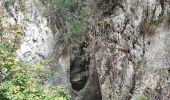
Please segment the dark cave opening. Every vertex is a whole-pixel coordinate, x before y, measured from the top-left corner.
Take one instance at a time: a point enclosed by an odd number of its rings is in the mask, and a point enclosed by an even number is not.
[[[87,48],[89,43],[86,42],[88,41],[81,41],[81,42],[78,47],[76,47],[72,48],[70,59],[70,72],[69,76],[72,89],[71,90],[71,95],[73,100],[101,100],[102,98],[101,92],[100,89],[100,85],[96,68],[93,61],[90,56],[86,51]],[[79,95],[76,94],[78,93]]]
[[[83,60],[79,57],[75,57],[75,59],[71,62],[70,63],[70,81],[73,89],[77,91],[81,91],[79,90],[83,89],[87,82],[89,75],[89,67],[90,61],[86,59]]]

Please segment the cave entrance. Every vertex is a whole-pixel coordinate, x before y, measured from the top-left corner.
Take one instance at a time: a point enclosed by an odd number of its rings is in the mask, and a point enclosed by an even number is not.
[[[90,61],[86,59],[84,60],[83,60],[79,57],[75,57],[73,61],[71,62],[70,63],[70,81],[73,89],[77,91],[81,91],[79,90],[83,89],[87,82],[89,75],[89,67]]]

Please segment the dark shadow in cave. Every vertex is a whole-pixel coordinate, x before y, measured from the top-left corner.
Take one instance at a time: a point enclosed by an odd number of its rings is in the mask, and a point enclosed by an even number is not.
[[[87,53],[85,48],[89,47],[88,46],[88,43],[85,41],[81,41],[78,48],[73,48],[72,54],[70,61],[70,76],[69,74],[70,81],[72,88],[73,91],[71,92],[72,100],[102,100],[102,95],[100,89],[100,85],[98,75],[96,68],[94,64],[94,62],[91,58]]]
[[[83,89],[87,82],[89,75],[89,67],[90,61],[86,60],[81,60],[81,58],[79,57],[75,57],[75,59],[71,62],[70,63],[70,81],[73,89],[77,91],[81,91],[79,90]]]

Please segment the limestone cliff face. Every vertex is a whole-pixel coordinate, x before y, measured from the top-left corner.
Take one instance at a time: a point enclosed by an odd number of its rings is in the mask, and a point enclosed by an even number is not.
[[[169,1],[161,0],[124,0],[120,1],[118,5],[114,5],[114,1],[110,0],[115,7],[106,11],[109,13],[101,13],[104,15],[99,17],[99,19],[95,20],[95,24],[92,36],[90,46],[94,45],[93,52],[93,59],[95,63],[99,77],[101,92],[103,100],[130,100],[136,100],[143,97],[147,97],[148,99],[161,100],[166,100],[170,99],[169,88],[169,66],[168,62],[169,56],[168,48],[169,34],[170,32],[168,28],[170,24],[166,24],[170,17],[168,14],[170,9]],[[100,24],[99,21],[109,19],[109,23]]]
[[[81,50],[75,50],[72,48],[65,48],[63,43],[60,39],[60,32],[58,31],[53,32],[51,26],[54,24],[49,25],[47,17],[44,17],[39,10],[41,7],[36,5],[35,1],[31,0],[26,0],[23,2],[26,8],[26,12],[22,10],[22,6],[18,0],[12,3],[6,4],[9,0],[5,1],[0,1],[0,11],[2,16],[2,24],[4,29],[8,29],[13,26],[18,25],[23,27],[22,33],[20,39],[19,47],[16,51],[18,57],[24,61],[29,62],[37,63],[45,59],[49,59],[55,62],[50,65],[53,70],[53,76],[46,83],[56,85],[60,84],[68,86],[73,100],[170,100],[170,66],[169,62],[170,58],[170,0],[109,0],[105,1],[99,0],[93,0],[88,2],[90,6],[94,2],[98,2],[96,6],[95,3],[91,8],[93,15],[90,19],[91,27],[85,35],[86,41],[86,46],[80,47],[85,49],[84,53],[80,53]],[[14,38],[14,37],[11,31],[3,30],[7,37]],[[82,84],[73,82],[79,82],[83,80]],[[102,6],[104,8],[98,8],[97,6]],[[79,59],[84,59],[83,61]]]
[[[44,6],[37,0],[12,0],[14,1],[6,0],[2,0],[4,1],[0,1],[0,15],[4,35],[4,37],[8,37],[10,39],[14,41],[16,41],[17,47],[16,54],[18,58],[25,62],[35,63],[39,63],[44,60],[52,61],[55,57],[56,46],[55,48],[55,46],[58,40],[58,32],[57,30],[54,34],[49,26],[49,24],[47,18],[48,17],[42,16],[42,10]],[[13,30],[14,27],[21,27],[19,36],[17,36],[13,33],[18,30]],[[57,65],[57,61],[52,65],[53,71]],[[50,84],[56,79],[51,79],[50,78],[48,84]],[[59,80],[63,80],[62,78],[66,76],[58,76],[62,79],[57,79]],[[62,49],[62,47],[61,50],[57,50],[59,51],[63,50]],[[56,48],[59,49],[60,49],[61,48]],[[57,53],[60,54],[59,52]]]
[[[17,51],[17,53],[18,57],[27,62],[32,62],[36,63],[49,56],[53,54],[56,36],[57,32],[56,34],[53,34],[51,30],[47,25],[47,19],[41,15],[41,14],[38,10],[37,4],[38,6],[38,1],[33,2],[32,0],[22,1],[21,3],[21,0],[14,0],[13,2],[8,0],[6,1],[0,1],[2,10],[1,14],[4,14],[4,17],[2,17],[4,28],[9,27],[11,27],[11,25],[20,25],[22,28],[22,33],[20,39],[20,47]]]

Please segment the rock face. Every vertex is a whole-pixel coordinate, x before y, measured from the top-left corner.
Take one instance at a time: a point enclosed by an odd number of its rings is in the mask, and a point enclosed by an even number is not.
[[[47,19],[41,15],[42,14],[38,11],[38,7],[36,7],[37,2],[33,3],[32,0],[22,1],[17,0],[14,2],[10,1],[6,0],[8,1],[0,1],[1,6],[2,10],[1,14],[5,16],[2,17],[3,23],[3,27],[6,28],[17,25],[22,27],[22,31],[20,39],[20,47],[17,51],[17,53],[18,57],[22,59],[23,61],[37,63],[46,58],[52,55],[53,55],[54,47],[55,47],[56,39],[58,33],[53,34],[51,30],[47,25]]]
[[[8,37],[9,39],[17,41],[16,43],[18,46],[16,52],[17,57],[21,59],[22,61],[26,62],[35,63],[39,63],[43,61],[44,60],[54,61],[55,55],[56,47],[55,47],[58,40],[58,31],[55,32],[57,33],[52,32],[51,28],[49,27],[47,18],[43,16],[42,15],[41,11],[40,11],[42,8],[39,3],[41,3],[39,1],[27,0],[17,0],[11,1],[7,0],[5,1],[0,1],[0,5],[1,11],[0,10],[1,15],[0,17],[2,21],[2,26],[4,30],[3,32],[5,37]],[[58,72],[61,72],[59,76],[58,81],[62,81],[64,77],[66,77],[65,73],[64,76],[61,71]],[[57,63],[58,62],[54,62],[51,66],[53,70],[56,69]],[[55,79],[53,77],[46,83],[52,84],[52,83]],[[21,31],[19,35],[20,36],[15,35],[16,31]],[[14,30],[15,27],[21,27],[20,29],[18,28]],[[61,50],[57,50],[59,51],[63,50],[62,49],[62,47]],[[55,76],[55,72],[54,70],[54,74]]]
[[[169,66],[168,62],[169,56],[168,49],[168,37],[170,30],[166,27],[169,27],[169,24],[165,24],[165,20],[169,19],[170,16],[168,14],[170,10],[168,1],[160,0],[122,0],[118,5],[114,5],[115,7],[108,11],[109,13],[102,13],[102,16],[96,17],[95,21],[95,29],[90,33],[93,33],[90,44],[95,46],[93,51],[95,51],[92,56],[99,75],[100,87],[101,88],[102,100],[135,100],[143,98],[143,99],[166,100],[170,99],[169,88]],[[104,21],[109,20],[109,24]],[[98,23],[102,21],[104,24]],[[109,1],[114,4],[112,0]]]
[[[37,63],[43,60],[49,59],[55,62],[50,65],[53,70],[53,75],[47,82],[47,84],[60,85],[58,84],[67,85],[73,100],[153,100],[170,100],[170,48],[170,0],[109,0],[105,1],[99,0],[94,0],[98,6],[102,6],[104,8],[95,8],[93,14],[95,15],[90,19],[92,28],[85,34],[87,45],[85,48],[86,50],[82,53],[71,48],[64,48],[64,43],[59,40],[59,32],[54,33],[51,28],[46,17],[42,16],[39,10],[41,7],[36,5],[36,3],[31,0],[24,1],[24,4],[27,10],[23,12],[21,3],[17,0],[13,4],[9,0],[5,1],[0,1],[0,11],[2,16],[2,25],[4,29],[8,29],[13,26],[18,25],[22,26],[23,30],[20,39],[19,47],[16,51],[18,57],[24,61],[27,62]],[[12,32],[4,30],[8,38],[14,38]],[[79,89],[75,88],[79,84]]]

